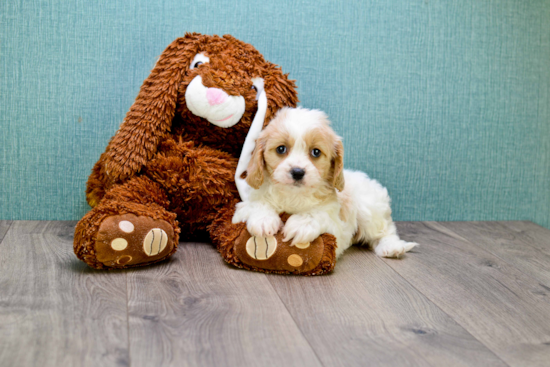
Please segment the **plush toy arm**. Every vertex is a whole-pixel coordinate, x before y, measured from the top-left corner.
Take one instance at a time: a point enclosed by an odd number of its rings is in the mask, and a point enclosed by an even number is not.
[[[104,171],[111,183],[120,181],[140,171],[141,167],[154,155],[160,142],[170,131],[175,111],[179,86],[183,76],[196,50],[194,44],[199,35],[195,34],[186,34],[186,36],[176,40],[166,48],[149,76],[144,82],[137,97],[116,134],[109,143],[104,159],[103,165]]]

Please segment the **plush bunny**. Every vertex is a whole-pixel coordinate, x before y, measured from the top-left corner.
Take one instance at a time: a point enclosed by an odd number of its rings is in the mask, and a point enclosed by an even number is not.
[[[259,115],[259,130],[282,106],[296,106],[297,96],[295,84],[275,65],[269,62],[253,47],[228,35],[221,37],[193,33],[177,39],[169,45],[160,57],[150,75],[144,82],[134,103],[119,129],[94,167],[87,184],[86,197],[93,209],[80,220],[75,231],[74,250],[78,257],[94,268],[112,267],[116,268],[149,264],[163,259],[175,252],[180,237],[185,240],[208,238],[208,227],[224,208],[233,208],[239,197],[234,177],[239,157],[248,132],[255,116]],[[257,107],[263,102],[263,112]]]
[[[279,67],[265,60],[255,48],[228,35],[221,37],[191,33],[172,42],[161,55],[150,75],[144,82],[135,101],[119,129],[94,167],[87,183],[86,198],[93,209],[80,220],[75,229],[74,250],[78,257],[93,268],[121,268],[146,265],[166,259],[176,251],[179,240],[212,240],[217,246],[225,260],[237,266],[271,272],[271,269],[246,265],[233,253],[244,245],[235,238],[248,233],[243,226],[231,224],[231,219],[240,196],[245,200],[250,189],[244,180],[256,137],[278,110],[285,106],[295,107],[298,101],[295,84]]]

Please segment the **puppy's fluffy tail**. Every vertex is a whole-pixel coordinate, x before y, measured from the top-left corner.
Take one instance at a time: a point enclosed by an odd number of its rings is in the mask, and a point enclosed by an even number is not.
[[[398,233],[391,217],[391,200],[386,189],[378,181],[371,179],[363,172],[357,171],[346,170],[344,174],[345,176],[345,189],[342,193],[345,197],[352,216],[354,213],[357,220],[357,229],[353,241],[354,244],[370,244],[374,249],[382,237]]]

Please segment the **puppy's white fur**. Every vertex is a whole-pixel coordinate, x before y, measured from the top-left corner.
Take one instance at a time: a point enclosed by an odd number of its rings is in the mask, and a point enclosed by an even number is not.
[[[275,117],[258,138],[251,162],[248,167],[247,182],[256,189],[251,192],[249,201],[239,203],[233,218],[233,223],[246,222],[248,231],[254,236],[274,236],[283,226],[279,214],[284,212],[291,214],[283,229],[284,241],[292,240],[291,245],[310,242],[323,233],[333,234],[337,240],[337,257],[353,244],[358,243],[371,245],[377,255],[387,257],[399,257],[417,245],[399,238],[391,216],[390,198],[386,189],[376,181],[371,179],[364,172],[343,170],[343,149],[341,140],[330,127],[330,122],[323,112],[316,110],[283,108]],[[293,169],[303,170],[303,177],[293,176]],[[281,153],[281,146],[285,147],[285,152]]]

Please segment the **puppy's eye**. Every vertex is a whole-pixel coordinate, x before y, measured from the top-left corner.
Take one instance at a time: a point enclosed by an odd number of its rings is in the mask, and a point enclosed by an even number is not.
[[[321,155],[321,151],[319,149],[315,148],[316,149],[312,149],[311,154],[312,156],[316,158],[320,156]]]
[[[278,147],[277,146],[276,150],[278,154],[285,154],[287,150],[286,146],[282,145]]]
[[[253,85],[251,88],[253,91],[257,92],[258,91],[256,86]]]
[[[202,64],[204,63],[201,61],[196,62],[193,66],[193,68],[195,68],[201,65]]]

